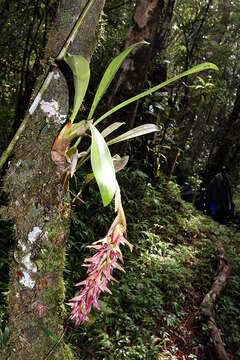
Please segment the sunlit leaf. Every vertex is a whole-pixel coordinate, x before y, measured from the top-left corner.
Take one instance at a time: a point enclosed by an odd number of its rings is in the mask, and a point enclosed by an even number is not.
[[[148,95],[149,95],[162,88],[173,83],[178,80],[184,77],[201,71],[213,69],[212,70],[218,71],[218,70],[217,66],[211,63],[206,62],[196,66],[172,78],[141,93],[124,101],[108,111],[95,121],[94,125],[96,125],[103,120],[122,108]]]
[[[137,127],[128,131],[125,133],[113,139],[108,142],[108,145],[110,145],[123,141],[140,136],[153,132],[160,131],[158,126],[154,124],[145,124]]]
[[[90,77],[90,68],[89,63],[85,58],[80,55],[71,55],[67,54],[64,58],[65,62],[68,64],[72,71],[73,75],[75,92],[74,97],[74,101],[73,110],[70,118],[71,122],[73,122],[79,110],[85,96],[87,90]]]
[[[99,102],[105,93],[112,81],[115,75],[122,63],[128,55],[136,46],[143,45],[147,45],[149,44],[145,41],[141,41],[130,46],[113,59],[109,65],[108,66],[101,80],[95,95],[89,114],[88,119],[91,119]]]
[[[121,126],[125,124],[124,122],[116,122],[110,125],[101,132],[101,133],[104,138],[108,136],[110,134],[116,130]]]
[[[90,124],[91,133],[92,137],[91,150],[91,161],[93,172],[97,182],[101,195],[104,206],[107,206],[111,201],[114,195],[116,186],[116,180],[114,167],[110,152],[106,143],[103,137],[96,128],[96,127]]]

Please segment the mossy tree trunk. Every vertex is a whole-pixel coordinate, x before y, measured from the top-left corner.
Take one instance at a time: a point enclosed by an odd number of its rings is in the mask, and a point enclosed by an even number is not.
[[[53,80],[43,99],[47,104],[55,109],[55,115],[48,117],[49,126],[46,127],[46,113],[39,107],[32,117],[26,130],[19,140],[12,159],[4,179],[4,189],[9,195],[8,215],[14,223],[16,242],[11,266],[8,305],[10,336],[8,346],[3,355],[3,359],[13,359],[35,360],[43,359],[63,332],[63,320],[66,314],[64,303],[64,287],[63,272],[65,260],[65,244],[69,231],[70,201],[67,194],[63,195],[62,185],[57,175],[55,166],[51,160],[51,148],[54,140],[61,126],[61,120],[67,117],[68,105],[68,91],[65,80],[58,68],[56,67]],[[78,15],[87,1],[79,0],[60,0],[55,22],[48,37],[47,52],[48,56],[55,57],[58,53],[74,24]],[[97,36],[97,27],[102,9],[104,4],[104,0],[96,0],[76,38],[70,49],[70,54],[80,54],[90,60]],[[51,358],[64,360],[73,358],[70,348],[61,341]]]

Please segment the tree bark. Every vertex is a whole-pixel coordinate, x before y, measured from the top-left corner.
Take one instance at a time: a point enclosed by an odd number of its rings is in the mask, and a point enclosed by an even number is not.
[[[49,351],[58,341],[63,331],[63,319],[67,313],[64,304],[64,285],[63,272],[65,261],[65,243],[69,233],[70,203],[68,194],[63,194],[62,185],[57,175],[55,166],[51,160],[51,148],[54,140],[60,129],[62,120],[66,118],[68,110],[68,92],[65,79],[57,67],[54,72],[54,79],[44,97],[44,101],[51,105],[55,103],[55,115],[49,117],[49,125],[46,131],[46,113],[40,107],[34,114],[25,132],[20,138],[15,150],[14,155],[4,179],[4,189],[9,195],[9,205],[6,213],[14,223],[16,242],[11,266],[8,305],[10,336],[8,345],[3,354],[3,359],[13,360],[17,359],[36,360],[43,359]],[[87,1],[73,0],[60,0],[55,22],[48,37],[47,50],[47,56],[53,58],[57,55],[74,24],[76,20],[76,16],[80,13]],[[96,28],[105,0],[96,0],[70,50],[71,54],[80,54],[90,60],[96,42],[97,32]],[[54,359],[73,359],[73,355],[69,347],[61,341],[54,351]]]
[[[158,26],[155,36],[153,44],[152,57],[153,59],[156,55],[160,60],[157,66],[155,67],[152,78],[153,78],[154,85],[163,82],[167,79],[167,65],[164,61],[166,56],[166,52],[168,45],[170,36],[171,28],[171,22],[173,17],[173,13],[175,4],[175,0],[165,0],[163,13],[162,20]]]
[[[218,240],[219,263],[219,267],[218,272],[215,278],[211,289],[204,298],[201,305],[202,314],[207,318],[207,323],[211,333],[212,338],[214,343],[217,359],[222,360],[229,360],[230,358],[225,349],[223,341],[221,335],[221,333],[218,328],[215,320],[213,312],[214,308],[216,302],[219,298],[226,286],[227,282],[230,272],[230,267],[228,259],[222,243]]]
[[[119,72],[116,84],[107,105],[112,106],[137,94],[142,87],[145,80],[149,63],[151,59],[152,49],[152,43],[158,28],[158,24],[163,13],[164,0],[138,0],[135,8],[131,26],[128,33],[127,39],[124,46],[126,47],[143,39],[151,43],[147,46],[141,46],[134,50],[132,52],[125,61]],[[126,122],[126,127],[131,128],[133,127],[137,109],[137,104],[132,104],[123,111],[118,114],[118,121],[122,121]]]

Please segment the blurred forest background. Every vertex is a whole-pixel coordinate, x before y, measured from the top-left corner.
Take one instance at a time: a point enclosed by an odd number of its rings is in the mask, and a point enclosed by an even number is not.
[[[213,176],[225,166],[231,177],[236,208],[240,210],[239,160],[240,154],[240,0],[139,0],[135,1],[106,0],[103,13],[99,24],[97,45],[91,61],[91,81],[82,111],[83,115],[91,104],[98,83],[109,62],[127,46],[142,39],[149,41],[150,45],[137,48],[124,63],[98,109],[99,115],[121,101],[205,61],[218,65],[219,72],[207,71],[183,79],[114,114],[110,121],[125,121],[125,130],[144,123],[153,123],[159,125],[159,132],[134,139],[123,145],[111,149],[112,154],[129,155],[129,161],[125,169],[118,174],[128,226],[128,238],[134,247],[133,253],[123,250],[125,273],[115,273],[118,283],[111,286],[112,295],[104,295],[100,300],[102,312],[93,311],[88,322],[77,328],[67,319],[68,309],[64,309],[62,316],[66,321],[65,342],[69,344],[74,359],[194,359],[209,360],[218,358],[207,324],[201,310],[202,299],[210,289],[218,266],[217,240],[223,243],[232,270],[225,291],[215,306],[215,316],[229,359],[240,359],[240,310],[239,306],[240,240],[239,226],[235,224],[220,225],[181,200],[179,187],[189,185],[195,190],[205,188]],[[47,38],[59,1],[55,0],[0,0],[0,153],[5,150],[20,124],[28,108],[37,79],[44,70]],[[105,234],[112,220],[113,206],[103,208],[96,184],[91,184],[82,195],[84,203],[75,199],[71,212],[71,225],[64,271],[66,299],[73,297],[75,290],[73,284],[85,277],[86,269],[81,266],[85,258],[92,253],[86,246]],[[0,347],[6,347],[10,336],[7,315],[10,264],[14,256],[13,224],[2,217],[0,223]],[[87,165],[71,181],[71,194],[77,194],[88,171]],[[61,343],[60,334],[48,333],[53,346]],[[1,204],[6,207],[8,203],[8,195],[2,191]],[[51,348],[43,350],[43,360],[47,355]],[[48,357],[55,359],[54,351]],[[5,173],[7,164],[1,175]]]

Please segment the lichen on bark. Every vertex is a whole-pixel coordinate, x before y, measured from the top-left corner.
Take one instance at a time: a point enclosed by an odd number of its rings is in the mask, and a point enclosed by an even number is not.
[[[55,166],[51,160],[51,149],[53,142],[59,131],[59,125],[54,119],[50,119],[46,128],[46,115],[39,107],[32,117],[27,128],[18,143],[4,179],[4,189],[9,195],[8,217],[13,221],[16,240],[10,273],[10,283],[8,297],[8,306],[10,337],[7,347],[3,352],[1,359],[7,359],[14,360],[18,358],[29,360],[36,360],[43,359],[58,341],[63,331],[63,321],[66,313],[64,305],[64,296],[65,292],[63,274],[65,259],[65,244],[68,237],[70,216],[70,201],[68,194],[64,195],[62,185],[57,175]],[[56,56],[76,20],[76,16],[84,6],[87,1],[73,0],[60,0],[56,21],[50,32],[46,53],[52,57]],[[83,26],[70,50],[74,54],[80,54],[90,60],[96,40],[96,28],[105,0],[96,0],[95,4],[88,15]],[[68,100],[68,92],[66,82],[62,74],[56,69],[56,75],[46,93],[43,100],[49,102],[56,98],[60,111],[67,116]],[[55,349],[50,358],[67,360],[74,358],[72,352],[68,346],[62,340]]]

